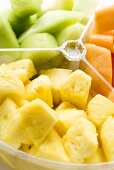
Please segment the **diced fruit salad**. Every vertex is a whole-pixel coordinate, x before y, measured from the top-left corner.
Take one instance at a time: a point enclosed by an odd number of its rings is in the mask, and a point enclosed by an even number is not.
[[[92,80],[92,78],[81,70],[71,71],[73,70],[59,68],[55,68],[44,70],[37,72],[31,60],[29,59],[24,59],[8,64],[2,64],[0,67],[0,139],[17,149],[32,155],[56,161],[75,163],[94,163],[110,161],[114,161],[114,102],[99,94],[90,99],[90,91]]]
[[[114,87],[114,5],[113,5],[106,7],[96,11],[95,13],[95,17],[93,26],[91,30],[91,32],[88,39],[88,44],[86,44],[87,52],[87,59],[109,83]]]
[[[11,6],[11,8],[0,13],[0,48],[27,48],[31,47],[36,48],[42,48],[51,47],[49,48],[57,47],[63,44],[65,41],[70,40],[75,40],[79,38],[83,30],[91,15],[92,15],[96,8],[99,0],[86,0],[86,4],[84,0],[47,0],[33,0],[10,0]]]

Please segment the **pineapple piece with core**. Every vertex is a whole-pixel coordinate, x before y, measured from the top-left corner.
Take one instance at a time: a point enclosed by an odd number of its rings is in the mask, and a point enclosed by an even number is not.
[[[48,135],[45,140],[41,143],[39,147],[33,146],[30,151],[29,153],[34,155],[37,156],[48,159],[53,160],[64,162],[70,162],[70,160],[65,151],[63,146],[61,138],[57,133],[55,130],[52,130]]]
[[[61,136],[65,135],[69,128],[74,125],[77,120],[82,117],[83,118],[87,118],[87,116],[83,110],[69,109],[67,110],[65,110],[57,111],[58,120],[55,126],[56,131],[61,135],[59,136]]]
[[[6,65],[4,64],[0,66],[0,102],[1,104],[3,100],[8,97],[13,98],[11,99],[15,100],[16,103],[20,105],[21,101],[24,99],[25,95],[25,88],[23,83],[19,78],[14,75],[13,74],[9,67]]]
[[[30,142],[29,138],[25,132],[20,126],[20,116],[18,110],[19,109],[15,103],[9,98],[7,98],[0,106],[0,138],[7,143],[13,146],[18,149],[19,149],[22,143],[29,144],[31,144],[31,140]]]
[[[26,82],[35,75],[37,74],[37,72],[34,66],[32,61],[29,59],[24,59],[22,60],[18,60],[20,61],[13,62],[9,64],[8,63],[8,67],[12,70],[14,75],[18,77],[19,79],[25,83]]]
[[[41,69],[40,74],[47,75],[51,80],[52,84],[52,88],[53,102],[56,107],[59,103],[60,104],[61,101],[60,92],[61,85],[72,72],[72,70],[66,69],[60,69],[52,68],[54,69],[42,70]]]
[[[114,115],[114,103],[105,97],[99,94],[97,95],[91,100],[90,101],[87,107],[87,111],[88,117],[97,127],[101,126],[102,124],[109,116]]]
[[[35,98],[39,98],[46,102],[50,107],[54,107],[53,106],[52,91],[51,82],[48,76],[44,75],[42,75],[37,78],[31,81],[31,82],[27,84],[26,89],[26,99],[30,101],[34,100]]]
[[[95,153],[98,148],[98,143],[96,129],[93,123],[89,121],[90,120],[83,118],[79,118],[81,119],[77,119],[77,120],[73,126],[68,130],[66,134],[63,138],[63,143],[66,151],[68,155],[72,161],[72,162],[79,163],[83,163],[85,159],[89,157],[90,156]]]
[[[21,119],[20,123],[22,128],[23,128],[26,133],[30,138],[33,143],[33,144],[38,145],[42,142],[55,125],[55,124],[57,120],[55,113],[55,111],[49,107],[46,103],[39,99],[36,99],[31,102],[30,102],[19,109]]]
[[[91,80],[92,80],[90,76],[87,75],[87,74],[80,70],[77,70],[70,75],[68,77],[62,85],[60,90],[61,94],[62,101],[67,101],[76,106],[80,108],[81,109],[85,109],[86,107],[89,94],[89,92],[91,85]]]

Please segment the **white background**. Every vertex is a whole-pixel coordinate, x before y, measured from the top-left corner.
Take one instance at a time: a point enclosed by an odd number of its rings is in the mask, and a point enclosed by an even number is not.
[[[9,8],[10,6],[9,0],[0,0],[0,12],[4,10],[5,9]]]

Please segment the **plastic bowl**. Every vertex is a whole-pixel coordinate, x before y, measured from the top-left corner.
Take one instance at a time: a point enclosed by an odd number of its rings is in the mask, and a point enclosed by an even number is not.
[[[112,100],[114,100],[114,92],[112,87],[106,81],[88,62],[85,57],[86,50],[82,44],[76,41],[70,41],[66,43],[60,48],[58,49],[49,49],[45,50],[41,49],[30,49],[26,50],[22,49],[19,50],[15,49],[0,50],[0,57],[4,56],[3,58],[5,57],[10,59],[13,57],[12,56],[17,58],[21,56],[23,58],[28,58],[32,57],[36,63],[36,60],[38,63],[39,56],[43,54],[45,60],[42,59],[41,63],[42,64],[38,65],[37,69],[54,68],[54,67],[61,68],[68,68],[73,70],[80,69],[82,70],[92,77],[92,84],[91,88],[90,93],[93,96],[99,93],[111,99]],[[91,164],[82,164],[64,163],[53,161],[48,160],[33,156],[27,154],[14,148],[7,144],[2,141],[0,141],[0,158],[7,164],[15,170],[68,170],[114,170],[114,162],[105,163]]]
[[[74,70],[79,69],[80,69],[92,77],[92,84],[90,92],[91,95],[94,96],[97,94],[101,94],[114,101],[114,89],[98,72],[86,59],[86,50],[82,42],[83,38],[83,42],[87,42],[88,35],[93,21],[93,17],[92,17],[89,22],[81,36],[80,40],[76,41],[71,41],[64,43],[61,47],[57,48],[49,49],[16,49],[0,49],[0,64],[4,63],[9,63],[13,61],[17,60],[21,58],[31,58],[33,61],[38,70],[42,69],[55,68],[53,67],[60,68],[65,68]],[[93,164],[63,163],[49,160],[33,156],[18,150],[0,140],[0,159],[3,161],[15,170],[69,170],[114,170],[114,162],[99,163]],[[101,4],[101,8],[104,3],[104,6],[108,4],[109,4],[109,0],[103,0]],[[42,60],[41,58],[42,55]]]

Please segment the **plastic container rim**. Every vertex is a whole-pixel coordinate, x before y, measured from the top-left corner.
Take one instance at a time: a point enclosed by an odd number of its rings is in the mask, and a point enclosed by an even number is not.
[[[93,168],[93,167],[95,168],[100,167],[98,168],[103,167],[104,167],[104,168],[109,166],[109,165],[114,167],[114,161],[109,162],[97,163],[91,163],[93,164],[85,163],[87,164],[83,163],[68,163],[62,162],[51,160],[46,159],[39,157],[34,156],[21,151],[13,147],[6,143],[1,140],[0,141],[0,147],[3,151],[4,150],[10,154],[20,158],[21,159],[31,161],[33,161],[31,162],[39,165],[42,166],[46,165],[44,166],[48,166],[51,167],[49,166],[55,167],[55,166],[63,168],[61,167],[63,167],[67,169],[67,167],[68,169],[70,165],[71,168],[79,167],[81,168],[87,166],[89,167],[87,168]]]

